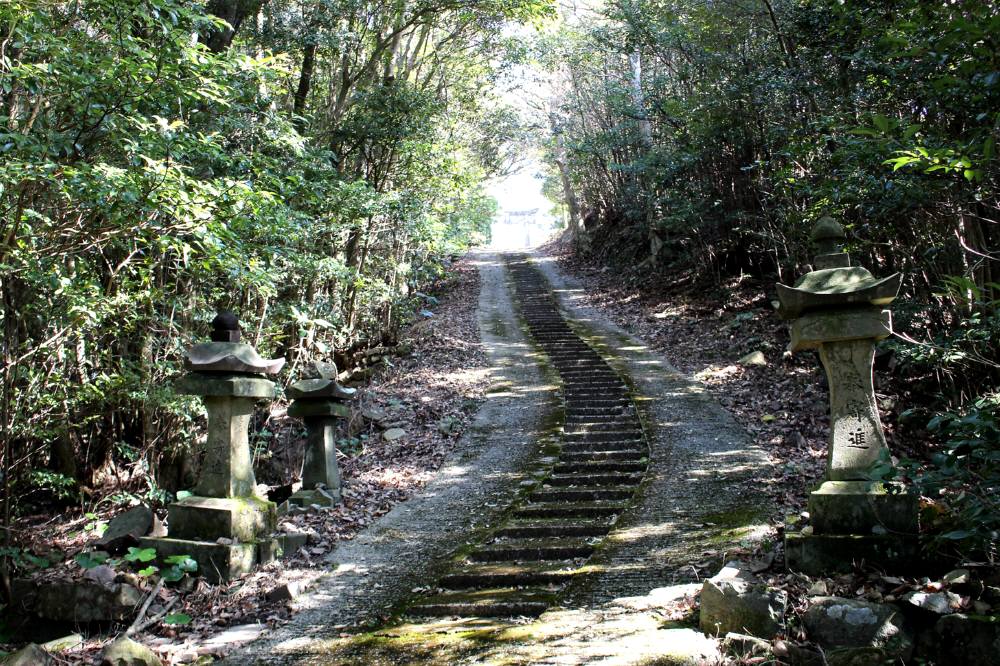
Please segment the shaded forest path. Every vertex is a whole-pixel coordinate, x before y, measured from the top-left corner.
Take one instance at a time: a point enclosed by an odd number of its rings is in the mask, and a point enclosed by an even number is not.
[[[482,284],[478,311],[482,338],[493,365],[494,385],[472,428],[435,480],[417,497],[396,507],[357,539],[338,548],[330,557],[337,565],[300,604],[302,610],[290,624],[230,657],[230,663],[404,664],[518,663],[529,664],[640,663],[665,656],[681,663],[709,663],[717,656],[715,643],[688,624],[701,571],[765,534],[768,508],[753,487],[769,459],[702,387],[680,375],[663,359],[594,311],[576,303],[582,291],[546,258],[478,253]]]

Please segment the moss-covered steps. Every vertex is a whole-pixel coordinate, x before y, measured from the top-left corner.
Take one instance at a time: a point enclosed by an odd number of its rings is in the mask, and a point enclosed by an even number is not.
[[[600,354],[577,335],[560,314],[539,273],[525,260],[508,262],[527,329],[559,375],[563,394],[563,424],[558,453],[541,459],[547,472],[524,494],[524,500],[511,511],[506,521],[481,543],[457,556],[453,566],[438,582],[434,591],[414,601],[405,611],[405,615],[478,617],[538,616],[552,605],[571,577],[578,574],[629,505],[647,469],[648,444],[625,382]]]

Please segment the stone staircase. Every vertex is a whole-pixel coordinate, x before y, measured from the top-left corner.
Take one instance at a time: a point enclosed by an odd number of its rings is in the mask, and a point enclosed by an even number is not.
[[[540,459],[541,473],[535,474],[534,482],[526,481],[527,490],[502,525],[481,542],[457,557],[450,571],[439,580],[435,592],[416,600],[404,611],[407,615],[483,617],[538,616],[554,603],[570,579],[579,572],[612,529],[642,483],[647,466],[648,444],[626,384],[598,352],[577,335],[563,318],[540,272],[525,258],[508,260],[522,315],[535,342],[542,349],[561,378],[564,416],[559,445]]]

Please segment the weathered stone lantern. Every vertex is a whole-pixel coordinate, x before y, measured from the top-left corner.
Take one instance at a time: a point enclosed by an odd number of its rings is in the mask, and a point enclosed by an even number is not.
[[[917,497],[901,492],[901,488],[872,482],[869,469],[888,452],[873,391],[872,369],[876,342],[891,335],[891,312],[883,307],[894,301],[902,282],[900,273],[879,280],[861,266],[851,266],[850,256],[839,248],[846,236],[841,225],[827,216],[818,222],[811,237],[820,251],[814,260],[815,269],[798,280],[793,287],[777,284],[780,316],[791,321],[791,351],[818,350],[828,378],[830,397],[830,434],[826,479],[808,498],[813,534],[791,533],[786,534],[786,561],[789,568],[812,574],[851,569],[852,562],[864,560],[876,564],[904,564],[917,553]]]
[[[312,505],[329,506],[339,502],[341,486],[336,447],[336,419],[349,416],[349,408],[344,403],[355,395],[355,389],[342,388],[337,381],[338,371],[333,363],[312,363],[312,377],[296,382],[289,387],[288,394],[293,400],[288,410],[288,415],[304,419],[307,431],[307,440],[302,475],[302,488],[289,498],[289,503],[300,506]]]
[[[232,313],[222,312],[213,321],[212,341],[196,345],[187,352],[185,364],[190,372],[177,382],[179,393],[201,396],[208,413],[208,433],[201,470],[193,494],[168,506],[168,537],[144,539],[144,546],[156,548],[160,560],[170,555],[187,554],[198,562],[200,574],[213,581],[228,580],[250,571],[256,563],[273,559],[277,549],[272,535],[276,521],[276,506],[257,494],[247,430],[257,401],[275,398],[275,383],[261,376],[276,374],[284,364],[284,359],[265,360],[249,345],[240,342],[239,322]]]

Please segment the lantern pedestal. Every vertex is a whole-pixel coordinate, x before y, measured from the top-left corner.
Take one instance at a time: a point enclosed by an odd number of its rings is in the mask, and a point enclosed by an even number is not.
[[[354,390],[344,388],[337,383],[337,369],[333,363],[313,363],[309,370],[315,377],[294,383],[289,387],[288,395],[294,399],[288,410],[288,416],[302,419],[306,427],[307,437],[302,474],[302,488],[289,498],[288,504],[304,507],[316,504],[322,507],[334,506],[341,501],[341,483],[336,446],[336,427],[338,419],[347,418],[351,412],[344,402],[354,396]]]

